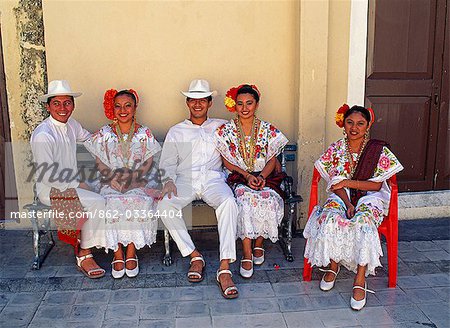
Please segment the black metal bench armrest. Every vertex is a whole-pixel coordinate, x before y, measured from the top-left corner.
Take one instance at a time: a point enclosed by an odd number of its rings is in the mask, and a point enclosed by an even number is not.
[[[52,208],[49,206],[45,205],[40,202],[32,202],[34,203],[24,205],[23,208],[29,211],[48,211]]]

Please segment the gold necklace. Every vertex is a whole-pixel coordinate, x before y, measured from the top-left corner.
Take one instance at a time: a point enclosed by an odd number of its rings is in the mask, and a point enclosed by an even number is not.
[[[255,116],[253,120],[252,127],[251,135],[249,145],[249,151],[247,151],[246,143],[245,139],[245,135],[243,131],[242,125],[238,117],[235,120],[235,124],[237,128],[238,135],[239,141],[239,151],[242,157],[247,168],[247,172],[254,172],[255,156],[255,147],[259,124],[259,119]]]
[[[353,176],[358,164],[361,155],[366,145],[368,140],[369,139],[365,136],[361,146],[357,154],[356,160],[355,161],[353,160],[352,151],[351,146],[350,148],[348,137],[345,137],[345,141],[346,151],[347,158],[350,165],[351,172],[350,173],[350,178],[351,180]]]
[[[120,128],[119,124],[117,124],[116,133],[118,137],[119,145],[121,149],[123,156],[123,160],[125,164],[125,167],[129,168],[128,164],[131,156],[131,143],[135,128],[134,120],[133,120],[129,131],[127,134],[123,134]],[[127,136],[127,137],[125,141],[125,136]]]

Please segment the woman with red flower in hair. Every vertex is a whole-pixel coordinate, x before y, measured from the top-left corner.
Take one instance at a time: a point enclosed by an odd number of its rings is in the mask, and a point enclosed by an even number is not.
[[[149,128],[136,122],[135,115],[139,100],[137,93],[133,89],[118,91],[112,89],[107,91],[104,96],[104,106],[105,116],[113,122],[104,126],[90,137],[84,144],[89,151],[94,155],[102,178],[102,185],[100,193],[106,200],[106,212],[104,216],[106,221],[106,250],[110,249],[114,251],[114,259],[112,263],[112,277],[121,279],[125,274],[129,277],[135,277],[139,271],[138,261],[135,250],[155,243],[157,228],[157,219],[153,214],[155,210],[155,200],[159,195],[152,185],[148,176],[153,163],[153,156],[162,149]],[[126,250],[124,255],[124,246]]]
[[[225,99],[225,106],[232,112],[236,111],[238,116],[217,129],[215,136],[216,147],[221,154],[225,167],[231,172],[228,177],[227,182],[234,190],[240,212],[238,217],[237,236],[242,240],[243,250],[243,256],[240,267],[240,274],[245,278],[250,278],[253,274],[253,264],[260,265],[264,262],[264,250],[263,245],[264,239],[269,239],[273,242],[278,241],[278,225],[283,217],[284,211],[283,191],[279,188],[285,174],[281,172],[281,168],[276,158],[286,144],[288,140],[275,126],[256,117],[255,113],[259,105],[260,93],[255,85],[242,85],[229,90]]]
[[[356,106],[343,105],[336,114],[336,124],[344,130],[344,138],[332,143],[326,151],[315,163],[315,167],[327,184],[328,198],[323,206],[316,206],[310,216],[303,233],[306,239],[305,256],[311,264],[321,267],[329,267],[324,272],[320,285],[320,290],[327,291],[333,288],[341,265],[356,273],[351,301],[351,307],[356,310],[363,308],[366,301],[367,288],[366,275],[375,275],[375,268],[381,266],[380,259],[382,251],[377,229],[388,211],[390,196],[390,189],[387,183],[388,178],[404,169],[385,142],[369,138],[369,130],[374,120],[373,109]]]

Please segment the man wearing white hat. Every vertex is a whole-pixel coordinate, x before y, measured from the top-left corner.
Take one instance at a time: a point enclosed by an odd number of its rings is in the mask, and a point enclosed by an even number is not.
[[[216,129],[227,121],[223,120],[208,118],[207,113],[212,104],[212,97],[217,93],[210,90],[209,83],[205,80],[193,80],[190,84],[188,92],[181,92],[186,98],[186,103],[190,113],[190,118],[174,126],[168,131],[162,151],[159,167],[163,175],[164,186],[162,193],[163,199],[159,202],[158,209],[161,218],[183,256],[190,256],[190,267],[187,275],[190,282],[199,282],[203,280],[205,262],[202,255],[196,248],[189,234],[181,212],[183,208],[194,200],[201,199],[215,209],[218,225],[220,248],[220,266],[216,276],[222,295],[226,298],[234,298],[238,297],[238,292],[232,280],[232,275],[228,265],[236,260],[236,251],[235,246],[238,208],[233,193],[226,183],[220,154],[215,148],[213,141],[213,135]]]
[[[30,140],[36,169],[36,186],[38,197],[43,204],[50,206],[55,210],[65,214],[65,220],[57,221],[59,238],[64,241],[74,246],[78,269],[90,278],[100,278],[106,273],[94,260],[90,248],[96,246],[100,247],[105,244],[105,232],[102,228],[102,220],[98,218],[98,213],[105,210],[105,201],[101,196],[91,191],[86,182],[78,182],[78,174],[76,154],[77,143],[85,140],[91,135],[77,121],[70,117],[75,107],[74,98],[80,96],[82,93],[72,91],[68,82],[64,80],[54,80],[48,84],[48,93],[39,97],[40,101],[44,102],[50,116],[37,126],[33,132]],[[80,223],[73,220],[75,216],[83,221],[87,218],[82,227],[81,238],[79,238]],[[81,218],[80,212],[85,213]]]

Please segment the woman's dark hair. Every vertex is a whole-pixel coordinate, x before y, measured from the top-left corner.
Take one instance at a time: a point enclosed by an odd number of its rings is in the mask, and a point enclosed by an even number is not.
[[[115,100],[118,96],[120,96],[125,95],[131,97],[134,101],[135,106],[137,104],[137,100],[135,95],[131,92],[128,90],[122,90],[118,92],[117,93],[114,97]]]
[[[257,103],[259,102],[260,98],[258,92],[249,85],[243,85],[237,92],[236,97],[241,94],[250,94],[253,96]]]
[[[367,123],[370,123],[371,120],[370,113],[367,109],[361,106],[353,105],[344,115],[344,120],[350,115],[357,112],[362,114],[365,119],[366,119]]]

